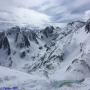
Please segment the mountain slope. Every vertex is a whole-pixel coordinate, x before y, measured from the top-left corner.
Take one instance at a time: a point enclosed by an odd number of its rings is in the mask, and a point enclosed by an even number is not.
[[[5,88],[3,87],[12,89],[15,88],[19,90],[66,90],[64,89],[71,90],[78,90],[76,89],[81,90],[88,90],[90,87],[90,79],[88,78],[87,77],[84,82],[84,79],[76,80],[66,80],[54,81],[48,80],[44,77],[43,76],[33,75],[27,74],[23,72],[18,71],[11,69],[10,69],[3,67],[0,66],[0,75],[1,73],[0,78],[0,88]]]
[[[4,32],[5,34],[2,36],[8,39],[3,43],[0,43],[1,44],[0,53],[1,53],[6,56],[5,58],[0,55],[0,62],[2,67],[0,67],[1,71],[0,73],[7,75],[7,73],[1,73],[5,71],[7,71],[11,73],[11,70],[4,68],[5,67],[18,70],[23,72],[17,72],[19,71],[12,70],[13,74],[12,77],[14,74],[16,78],[16,82],[14,82],[13,80],[12,85],[16,85],[22,90],[22,88],[25,90],[66,90],[64,89],[71,90],[88,90],[90,87],[89,88],[90,76],[90,60],[89,62],[90,56],[90,30],[90,20],[86,21],[88,22],[79,21],[75,21],[68,24],[67,25],[65,28],[56,28],[52,26],[47,26],[46,28],[37,30],[33,30],[29,28],[25,27],[20,28],[19,26],[13,27]],[[7,84],[2,84],[1,82],[1,85],[5,86],[9,85],[9,81]],[[3,38],[1,37],[0,36],[0,41],[3,42]],[[18,80],[22,80],[17,84],[16,84]],[[8,55],[7,50],[10,50],[10,52]],[[5,49],[3,49],[5,45],[6,46]],[[17,74],[17,75],[15,74],[16,72]],[[26,75],[21,75],[24,74]]]

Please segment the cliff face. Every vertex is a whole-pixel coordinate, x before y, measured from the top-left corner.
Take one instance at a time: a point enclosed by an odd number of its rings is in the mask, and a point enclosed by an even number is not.
[[[1,65],[5,65],[8,66],[10,61],[7,60],[10,58],[11,52],[10,46],[7,36],[6,37],[5,32],[0,32],[0,63]]]
[[[8,55],[12,54],[11,53],[9,42],[7,36],[6,37],[4,32],[1,32],[0,35],[0,49],[6,50],[7,51],[6,54]]]

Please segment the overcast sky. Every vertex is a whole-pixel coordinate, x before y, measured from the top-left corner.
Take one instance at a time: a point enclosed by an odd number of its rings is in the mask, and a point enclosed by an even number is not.
[[[52,22],[57,22],[59,23],[64,22],[68,22],[74,20],[85,18],[85,19],[89,18],[90,14],[90,0],[0,0],[0,21],[7,21],[23,23],[37,24],[38,22],[38,24]]]

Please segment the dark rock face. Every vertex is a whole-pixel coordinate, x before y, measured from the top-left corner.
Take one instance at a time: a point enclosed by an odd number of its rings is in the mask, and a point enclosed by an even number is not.
[[[18,35],[17,33],[17,40],[16,38],[17,47],[24,48],[25,47],[29,47],[30,45],[30,43],[27,36],[22,32],[21,31]]]
[[[38,40],[37,39],[38,37],[34,31],[29,31],[29,39],[32,41],[36,41],[34,42],[38,44]]]
[[[16,31],[20,31],[20,27],[19,26],[15,26],[15,27],[10,28],[14,30]]]
[[[9,54],[10,56],[11,52],[9,42],[7,37],[6,37],[4,32],[0,32],[0,49],[2,49],[6,50],[8,56]]]
[[[52,26],[48,27],[46,27],[43,31],[43,33],[47,38],[53,33],[54,27]]]
[[[10,35],[15,34],[20,32],[20,27],[18,26],[14,26],[16,27],[13,27],[7,31],[7,35]]]
[[[90,18],[86,23],[85,30],[87,33],[90,32]]]
[[[16,26],[11,28],[6,32],[8,36],[12,36],[10,37],[13,38],[16,43],[18,36],[18,35],[20,32],[20,27],[18,26]]]
[[[44,48],[41,46],[38,48],[41,50]]]
[[[27,37],[24,35],[25,46],[28,47],[30,46],[30,43]]]
[[[24,58],[26,56],[26,52],[25,51],[21,53],[20,56],[22,58]]]
[[[31,46],[30,45],[30,41],[34,41],[36,44],[40,44],[39,43],[37,39],[38,38],[37,34],[33,31],[29,29],[30,30],[27,29],[26,31],[26,28],[23,28],[23,29],[18,26],[14,26],[16,27],[13,27],[7,31],[7,35],[8,35],[12,38],[13,38],[16,45],[16,46],[22,48]]]

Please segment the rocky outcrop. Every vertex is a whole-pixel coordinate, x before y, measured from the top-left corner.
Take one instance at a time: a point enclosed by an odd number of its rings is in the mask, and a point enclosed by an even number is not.
[[[49,37],[53,34],[54,27],[53,26],[49,26],[47,27],[42,31],[44,35],[48,38]]]
[[[87,33],[90,32],[90,18],[86,23],[85,30]]]
[[[38,40],[38,36],[37,35],[34,31],[30,30],[28,31],[26,31],[26,35],[27,35],[30,41],[33,41],[37,44],[39,44]]]
[[[20,32],[17,34],[16,45],[17,47],[22,48],[27,47],[27,49],[30,45],[30,43],[27,36],[22,32]]]
[[[16,26],[11,28],[7,31],[7,35],[10,35],[20,32],[20,27],[18,26]]]
[[[5,50],[7,55],[10,55],[11,54],[10,45],[8,39],[5,34],[4,32],[0,32],[0,49],[1,49]]]

